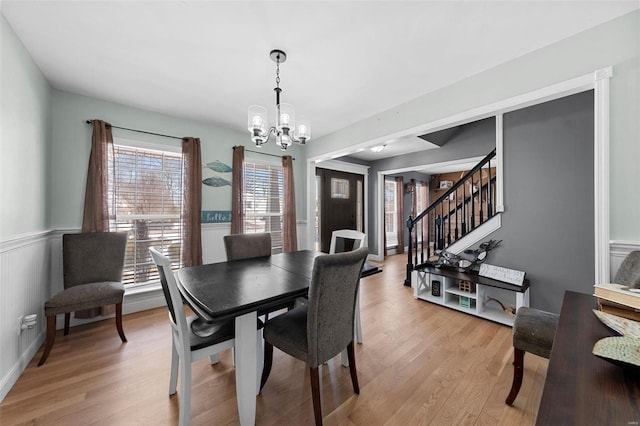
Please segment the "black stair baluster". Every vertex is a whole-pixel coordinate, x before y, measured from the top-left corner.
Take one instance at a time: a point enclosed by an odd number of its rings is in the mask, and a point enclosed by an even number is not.
[[[458,190],[456,189],[454,197],[455,198],[454,209],[455,222],[454,235],[456,241],[458,240],[459,236],[459,229],[458,224],[459,220],[458,215],[458,200],[457,193],[458,195]]]
[[[475,211],[474,192],[475,194],[473,183],[473,177],[471,174],[470,179],[470,189],[471,195],[470,193],[471,205],[471,226],[470,230],[474,230],[475,228]]]
[[[479,221],[479,225],[481,225],[484,223],[483,212],[483,203],[482,201],[483,197],[482,195],[483,191],[482,170],[482,168],[479,173],[480,173],[479,180],[479,188],[478,193],[479,191],[479,203],[478,201],[479,209],[479,215],[480,217]]]
[[[488,163],[488,173],[487,194],[487,218],[489,219],[493,216],[494,212],[493,213],[492,192],[491,187],[492,183],[491,172],[491,160],[489,160]]]
[[[451,245],[451,206],[450,208],[451,202],[451,196],[449,195],[447,199],[448,208],[447,215],[447,226],[448,230],[447,233],[447,237],[448,245]]]
[[[462,186],[463,193],[462,191],[463,196],[462,199],[462,236],[463,238],[466,234],[466,209],[467,211],[466,204],[466,186],[464,183]]]

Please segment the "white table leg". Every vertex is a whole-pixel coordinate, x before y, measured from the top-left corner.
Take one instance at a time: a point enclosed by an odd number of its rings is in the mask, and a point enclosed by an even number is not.
[[[251,312],[235,318],[235,355],[236,389],[237,401],[240,424],[244,426],[255,424],[256,402],[256,382],[259,380],[256,367],[257,363],[257,353],[258,349],[257,345],[256,332],[257,316],[256,312]]]

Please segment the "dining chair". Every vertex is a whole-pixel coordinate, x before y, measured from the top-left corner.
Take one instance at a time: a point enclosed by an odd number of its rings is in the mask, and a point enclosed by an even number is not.
[[[149,250],[157,267],[163,292],[166,300],[172,332],[172,348],[169,390],[169,395],[174,395],[177,389],[178,371],[180,373],[179,426],[186,426],[190,423],[191,389],[192,384],[191,365],[195,361],[208,357],[212,365],[219,362],[219,352],[234,347],[235,339],[235,324],[233,318],[212,323],[205,323],[197,320],[196,316],[186,316],[182,299],[175,276],[171,268],[171,261],[156,248],[150,248]],[[262,346],[262,322],[258,326],[257,337],[258,347]],[[257,362],[262,365],[262,358]]]
[[[271,233],[250,233],[248,234],[236,234],[226,235],[223,237],[227,261],[231,261],[259,257],[270,256],[272,253],[272,246]],[[275,307],[263,312],[259,312],[259,315],[264,315],[264,320],[267,321],[270,313],[284,309],[291,309],[296,303],[289,303],[285,305]]]
[[[355,394],[359,394],[354,347],[354,312],[361,271],[368,252],[367,248],[363,247],[354,251],[335,254],[324,254],[315,258],[309,290],[308,304],[297,307],[266,322],[263,333],[265,342],[264,367],[261,379],[261,389],[265,385],[272,367],[274,345],[286,353],[305,362],[309,368],[310,374],[315,421],[316,425],[322,425],[322,414],[318,367],[346,348],[348,353],[350,375]]]
[[[127,342],[122,325],[122,307],[124,292],[122,278],[127,238],[127,233],[105,232],[93,232],[89,233],[64,234],[62,238],[63,254],[63,280],[64,290],[51,298],[45,303],[44,309],[47,320],[47,332],[44,350],[38,366],[42,366],[48,358],[56,337],[56,318],[58,314],[65,314],[64,335],[68,335],[71,312],[102,307],[108,305],[115,305],[115,313],[116,327],[122,342]]]
[[[226,235],[223,237],[226,255],[228,261],[267,256],[271,255],[272,251],[271,240],[271,233],[250,233],[248,234],[238,234]]]
[[[349,247],[351,239],[353,241],[351,250],[355,250],[366,246],[366,234],[355,230],[344,229],[333,231],[331,240],[329,253],[332,254],[339,252],[344,252]],[[356,341],[358,343],[363,344],[359,298],[359,291],[356,297],[355,315],[354,322]],[[347,355],[344,351],[341,356],[342,365],[348,366],[348,359]]]

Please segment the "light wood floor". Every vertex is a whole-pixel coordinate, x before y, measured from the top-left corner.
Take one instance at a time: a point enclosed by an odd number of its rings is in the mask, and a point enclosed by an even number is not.
[[[547,360],[527,353],[523,386],[512,408],[504,404],[512,379],[511,328],[415,299],[409,288],[403,286],[405,256],[397,254],[383,263],[384,272],[361,280],[361,304],[364,344],[355,346],[361,395],[353,394],[348,369],[340,367],[339,356],[322,367],[321,376],[323,414],[327,425],[534,425],[547,367]],[[43,367],[36,368],[41,352],[36,355],[0,406],[0,425],[173,425],[177,423],[178,396],[168,397],[170,332],[166,310],[161,308],[124,316],[124,326],[129,342],[121,345],[113,320],[72,328],[68,336],[59,335],[47,362]],[[272,374],[257,401],[257,425],[299,425],[314,424],[308,371],[303,364],[275,349]],[[234,374],[230,351],[225,351],[218,365],[210,366],[206,358],[193,364],[191,421],[193,425],[238,424]]]

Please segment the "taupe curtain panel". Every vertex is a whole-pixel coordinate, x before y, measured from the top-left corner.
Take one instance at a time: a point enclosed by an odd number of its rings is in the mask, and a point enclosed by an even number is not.
[[[86,185],[82,228],[82,232],[108,232],[110,219],[108,208],[108,190],[109,174],[113,172],[109,167],[109,154],[113,155],[113,138],[110,124],[100,120],[92,120],[93,129],[91,150],[89,161]]]
[[[397,248],[397,253],[399,254],[404,253],[404,192],[403,177],[398,175],[395,179],[396,185],[396,196],[397,228],[397,239],[398,243]]]
[[[91,120],[93,128],[91,150],[89,161],[85,193],[82,232],[109,232],[110,214],[108,207],[108,191],[109,174],[114,172],[110,166],[109,157],[113,158],[113,138],[110,124],[101,120]],[[116,311],[114,305],[103,306],[103,307],[84,310],[75,312],[74,317],[84,319],[91,318],[101,315],[107,315]]]
[[[284,193],[283,216],[283,252],[297,251],[296,209],[295,204],[295,189],[294,184],[293,161],[291,156],[282,156],[283,176],[283,187]]]
[[[422,213],[429,205],[429,189],[428,182],[420,181],[420,190],[422,194],[422,198],[424,205],[422,205],[418,214]],[[422,221],[422,239],[423,249],[425,249],[425,246],[428,235],[428,225],[429,221],[427,216],[425,216]]]
[[[244,152],[244,146],[233,146],[232,173],[232,202],[231,225],[231,234],[244,234],[244,220],[243,197],[243,174]]]
[[[201,143],[199,138],[185,137],[182,139],[183,189],[183,197],[184,201],[183,205],[182,224],[182,265],[186,267],[193,266],[202,265],[201,220],[202,190],[202,174]]]

